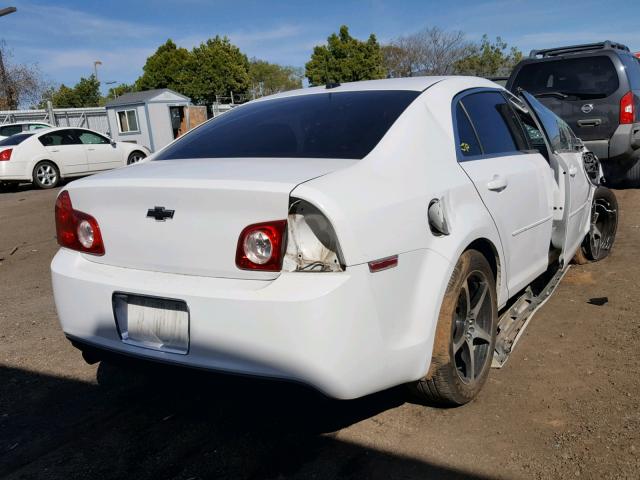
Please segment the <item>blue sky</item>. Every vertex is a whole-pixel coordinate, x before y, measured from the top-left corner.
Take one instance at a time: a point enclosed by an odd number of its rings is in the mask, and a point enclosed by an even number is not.
[[[146,58],[169,37],[180,45],[189,48],[217,34],[226,35],[248,55],[283,64],[302,66],[308,59],[314,45],[322,42],[342,24],[348,25],[353,35],[364,39],[372,32],[383,42],[426,26],[436,26],[451,30],[464,30],[469,40],[478,40],[484,32],[493,37],[498,36],[528,53],[529,49],[609,39],[625,43],[635,51],[640,50],[640,0],[623,0],[604,2],[600,0],[497,0],[491,1],[447,0],[291,1],[238,1],[230,2],[195,0],[130,1],[65,0],[45,3],[34,0],[7,3],[18,7],[18,12],[0,19],[0,36],[13,52],[14,62],[37,63],[50,82],[71,84],[93,72],[93,60],[100,60],[99,76],[102,81],[132,82],[139,76]]]

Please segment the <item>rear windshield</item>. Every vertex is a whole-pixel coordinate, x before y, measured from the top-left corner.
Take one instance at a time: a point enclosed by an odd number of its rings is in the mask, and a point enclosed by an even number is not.
[[[181,138],[158,155],[154,160],[165,160],[193,158],[251,157],[295,157],[362,159],[372,150],[403,111],[421,93],[413,91],[362,91],[358,92],[325,93],[304,95],[256,102],[237,107],[200,127]]]
[[[566,95],[581,98],[605,98],[615,92],[619,86],[618,74],[611,60],[606,56],[592,56],[594,57],[573,58],[545,61],[524,65],[518,73],[511,90],[515,91],[519,87],[535,95],[546,92],[550,93],[555,92]]]
[[[23,134],[15,134],[1,141],[0,142],[0,146],[8,146],[17,145],[19,144],[34,134],[32,133],[25,133]]]

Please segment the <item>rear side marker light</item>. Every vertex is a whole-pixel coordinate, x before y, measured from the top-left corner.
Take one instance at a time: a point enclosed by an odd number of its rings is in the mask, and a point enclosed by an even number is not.
[[[12,148],[8,148],[0,152],[0,161],[6,161],[10,160],[12,153]]]
[[[282,261],[284,256],[286,229],[287,231],[287,224],[286,220],[278,220],[274,221],[266,222],[250,225],[242,230],[238,240],[236,255],[236,266],[241,269],[245,270],[268,271],[280,271],[282,267]]]
[[[398,255],[393,255],[395,256],[388,257],[370,262],[368,263],[370,272],[373,273],[381,271],[392,268],[397,267],[398,263]]]
[[[63,191],[57,198],[55,206],[55,213],[57,240],[60,246],[85,253],[91,254],[99,256],[104,255],[105,251],[99,226],[95,218],[85,213],[73,209],[70,196],[67,191]]]
[[[634,124],[636,116],[635,115],[634,94],[630,91],[621,98],[620,105],[619,124]]]

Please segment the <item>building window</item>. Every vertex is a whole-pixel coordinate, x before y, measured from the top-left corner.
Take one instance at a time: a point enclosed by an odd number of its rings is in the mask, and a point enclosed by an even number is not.
[[[120,133],[139,132],[139,128],[138,123],[137,114],[136,110],[124,110],[117,112]]]

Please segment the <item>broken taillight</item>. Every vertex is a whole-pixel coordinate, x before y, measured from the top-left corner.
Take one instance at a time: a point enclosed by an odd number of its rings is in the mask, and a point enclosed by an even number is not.
[[[313,272],[341,272],[346,268],[335,231],[327,218],[317,207],[301,199],[291,198],[288,220],[288,235],[286,252],[283,265],[283,270],[288,271]]]
[[[619,124],[633,124],[635,121],[635,114],[634,95],[632,91],[630,91],[623,96],[620,101],[620,105]]]
[[[68,191],[62,191],[57,199],[55,206],[55,213],[57,240],[60,246],[86,253],[100,256],[105,254],[103,241],[98,223],[95,218],[85,213],[73,209],[70,196]]]

